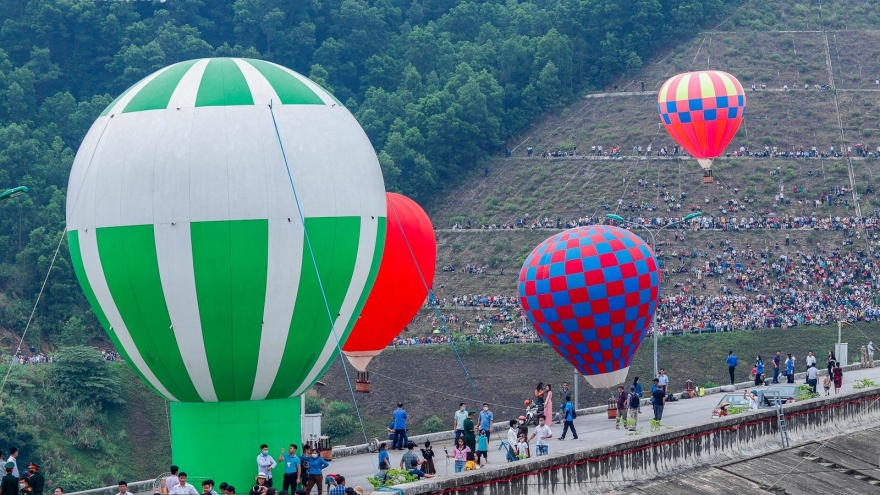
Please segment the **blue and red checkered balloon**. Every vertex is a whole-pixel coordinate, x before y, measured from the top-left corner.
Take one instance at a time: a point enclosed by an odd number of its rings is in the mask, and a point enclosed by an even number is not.
[[[519,281],[520,302],[527,316],[543,339],[580,372],[596,388],[606,388],[623,382],[633,357],[650,326],[659,296],[660,276],[656,260],[649,246],[640,238],[626,230],[611,226],[595,225],[566,230],[544,241],[532,251],[521,269]]]

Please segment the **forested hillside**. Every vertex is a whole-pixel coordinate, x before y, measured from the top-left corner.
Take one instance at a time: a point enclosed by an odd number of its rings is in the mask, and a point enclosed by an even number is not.
[[[587,88],[600,86],[612,77],[637,70],[655,51],[686,35],[694,22],[707,22],[723,13],[725,5],[738,2],[717,0],[547,0],[519,1],[401,0],[344,0],[289,2],[278,0],[115,2],[68,0],[32,0],[0,4],[0,181],[0,187],[28,186],[31,194],[0,205],[0,328],[21,333],[64,226],[64,201],[68,171],[79,143],[93,120],[114,97],[141,78],[166,65],[196,57],[229,56],[262,58],[288,66],[329,87],[357,116],[378,151],[388,188],[425,201],[491,153],[500,152],[503,141],[543,112]],[[75,282],[64,246],[26,343],[38,348],[104,339]],[[0,355],[14,352],[17,338],[0,332]]]

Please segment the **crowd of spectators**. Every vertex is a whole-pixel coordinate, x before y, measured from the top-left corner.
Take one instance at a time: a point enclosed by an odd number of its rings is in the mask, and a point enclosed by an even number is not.
[[[824,159],[849,157],[864,158],[880,158],[880,145],[875,150],[870,146],[863,143],[856,143],[842,147],[831,145],[826,148],[819,146],[792,146],[788,148],[777,146],[765,145],[754,148],[744,145],[727,153],[725,157],[784,158],[820,158]],[[629,153],[628,157],[688,157],[687,151],[677,145],[669,147],[660,145],[655,154],[652,150],[652,144],[648,143],[646,147],[634,145]],[[579,157],[588,159],[594,158],[621,159],[621,146],[615,145],[604,147],[600,145],[592,145],[589,152]],[[569,149],[545,150],[539,155],[543,158],[548,158],[578,157],[576,145]],[[509,157],[513,155],[513,150],[507,149],[505,153]],[[526,156],[531,158],[532,154],[526,149]],[[622,155],[627,156],[625,150]]]
[[[656,328],[663,334],[710,331],[714,332],[829,324],[838,321],[880,321],[880,241],[872,240],[866,248],[863,243],[853,244],[855,218],[837,218],[793,217],[778,219],[787,228],[809,228],[839,231],[846,234],[835,246],[828,242],[801,246],[790,243],[788,236],[755,248],[749,243],[736,244],[728,239],[711,239],[697,245],[685,239],[685,232],[675,231],[674,238],[658,242],[658,252],[664,284],[656,315]],[[440,310],[474,310],[474,317],[450,317],[442,320],[450,329],[465,333],[470,340],[493,343],[532,341],[538,337],[524,319],[516,296],[472,294],[435,299]],[[440,321],[436,316],[431,319],[432,328],[438,329]],[[656,227],[666,220],[656,219]],[[653,219],[642,219],[648,225]],[[876,219],[871,219],[872,225],[876,228]]]

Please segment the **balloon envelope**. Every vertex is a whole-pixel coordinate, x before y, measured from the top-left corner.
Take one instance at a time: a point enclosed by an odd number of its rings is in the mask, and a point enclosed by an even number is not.
[[[388,219],[385,246],[376,280],[358,319],[343,348],[343,352],[359,371],[364,371],[371,358],[381,352],[410,322],[424,302],[433,283],[436,260],[436,240],[431,222],[424,210],[412,200],[399,194],[389,192],[386,196]]]
[[[596,388],[610,387],[624,381],[632,359],[651,323],[659,295],[660,277],[654,255],[647,244],[629,231],[611,226],[596,225],[567,230],[544,241],[531,252],[521,269],[519,281],[520,302],[527,316],[541,337],[580,372]]]
[[[741,84],[733,75],[720,71],[699,71],[676,75],[665,82],[658,94],[658,111],[662,122],[669,134],[692,156],[706,169],[710,168],[712,160],[722,154],[740,127],[746,108],[746,97]]]
[[[193,403],[281,399],[301,394],[319,378],[350,331],[378,271],[384,239],[386,210],[383,178],[370,141],[350,112],[318,85],[289,69],[260,60],[217,58],[184,61],[153,73],[122,94],[99,116],[84,139],[73,164],[68,186],[67,221],[72,262],[86,296],[117,348],[142,378],[167,400]],[[283,144],[292,179],[288,175],[279,139]],[[321,292],[326,291],[329,312]]]

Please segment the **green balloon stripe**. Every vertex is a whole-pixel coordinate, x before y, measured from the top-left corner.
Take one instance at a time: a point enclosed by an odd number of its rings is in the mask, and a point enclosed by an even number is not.
[[[98,250],[104,275],[115,305],[120,314],[128,332],[145,362],[162,385],[179,400],[188,402],[201,400],[189,376],[173,330],[160,278],[153,225],[135,225],[131,226],[101,228],[97,229]]]
[[[365,289],[361,294],[351,318],[344,332],[339,335],[340,345],[341,349],[350,334],[370,293],[376,278],[382,258],[386,239],[387,227],[387,218],[381,216],[379,219],[378,230],[371,262],[371,268],[365,285]],[[324,375],[335,359],[335,355],[333,359],[329,359],[317,375],[319,377]]]
[[[71,259],[76,276],[86,298],[101,324],[102,324],[115,347],[125,360],[146,385],[155,391],[158,395],[165,396],[156,389],[137,367],[131,365],[132,361],[126,350],[122,345],[116,333],[98,302],[96,295],[88,279],[84,265],[80,248],[79,235],[78,231],[68,231],[68,242],[71,255]]]
[[[296,302],[279,372],[269,393],[268,398],[290,397],[312,370],[300,365],[305,354],[309,354],[309,363],[321,353],[328,339],[334,339],[314,265],[317,264],[331,314],[336,319],[351,283],[358,251],[361,217],[320,218],[306,218],[305,223],[315,258],[314,264],[307,244],[302,247],[302,266]],[[338,337],[344,342],[344,334],[340,331]],[[351,321],[356,319],[356,312]]]
[[[198,222],[191,225],[193,261],[197,297],[204,341],[212,380],[219,401],[229,401],[249,397],[252,393],[259,353],[267,282],[268,252],[268,220],[240,220],[236,221]]]
[[[279,67],[261,60],[247,59],[243,59],[249,64],[262,74],[276,92],[282,104],[311,104],[324,105],[324,101],[304,83],[291,74],[285,71]]]
[[[135,95],[125,107],[123,113],[133,112],[166,108],[175,90],[183,77],[192,67],[196,62],[196,60],[190,60],[172,66],[149,82]]]
[[[195,104],[196,107],[209,106],[253,105],[254,103],[250,88],[244,76],[238,66],[232,59],[224,58],[217,58],[208,62],[201,80]]]

